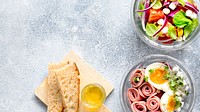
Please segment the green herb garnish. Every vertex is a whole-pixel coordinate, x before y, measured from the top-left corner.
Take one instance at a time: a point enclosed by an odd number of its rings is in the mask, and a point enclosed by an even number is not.
[[[134,78],[133,79],[134,82],[139,82],[140,80],[140,78],[138,77],[136,77]]]
[[[184,86],[183,79],[182,77],[172,74],[171,75],[168,71],[168,73],[164,75],[163,80],[168,80],[169,82],[170,89],[173,91],[176,91]]]
[[[172,76],[171,77],[170,73],[168,73],[164,75],[163,79],[165,80],[169,80]]]
[[[182,106],[182,104],[179,98],[177,97],[179,96],[175,96],[174,99],[176,103],[175,108],[176,109],[177,109]]]
[[[154,72],[154,69],[150,69],[149,72],[152,73]]]
[[[168,66],[164,66],[164,69],[167,70],[170,68]]]
[[[183,82],[183,78],[182,78],[179,76],[174,76],[170,78],[169,85],[171,90],[173,91],[177,91],[177,89],[184,86]]]
[[[148,82],[148,76],[145,76],[144,79],[145,82]]]
[[[190,95],[189,94],[189,92],[187,91],[185,91],[186,96]]]

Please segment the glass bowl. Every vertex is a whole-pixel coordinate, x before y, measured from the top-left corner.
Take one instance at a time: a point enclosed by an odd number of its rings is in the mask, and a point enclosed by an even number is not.
[[[130,14],[133,23],[134,29],[137,34],[143,42],[144,42],[148,45],[154,48],[161,50],[165,50],[169,51],[174,50],[178,50],[182,49],[187,46],[191,44],[192,42],[198,38],[198,35],[200,30],[200,26],[199,24],[195,31],[192,32],[188,38],[188,39],[183,42],[176,42],[176,41],[171,44],[163,44],[160,42],[149,39],[149,37],[143,29],[142,27],[141,20],[137,13],[134,11],[138,9],[140,0],[132,0],[131,9],[131,16]],[[199,8],[200,8],[199,5],[200,7],[200,2],[199,0],[195,0],[196,3]],[[198,12],[198,20],[200,20],[200,12]]]
[[[142,59],[136,62],[126,73],[123,77],[120,86],[120,100],[122,107],[124,111],[125,112],[131,112],[131,109],[127,95],[127,91],[131,86],[130,81],[129,83],[129,79],[131,75],[131,74],[135,69],[140,67],[143,68],[144,68],[150,64],[156,62],[165,62],[169,63],[169,65],[175,66],[175,65],[179,66],[182,71],[185,72],[185,79],[189,86],[189,92],[190,94],[185,98],[184,103],[185,103],[181,111],[182,112],[191,112],[193,108],[195,100],[195,88],[193,84],[193,82],[190,75],[189,74],[182,63],[176,59],[166,55],[155,54],[157,55],[152,55],[145,57]]]

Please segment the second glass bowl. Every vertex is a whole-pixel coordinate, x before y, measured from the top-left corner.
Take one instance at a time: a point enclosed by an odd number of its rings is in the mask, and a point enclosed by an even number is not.
[[[184,106],[181,111],[182,112],[191,112],[194,105],[195,99],[195,90],[192,79],[191,78],[189,74],[181,62],[176,59],[166,55],[151,55],[146,57],[145,57],[134,64],[126,73],[123,77],[122,82],[121,80],[120,95],[120,101],[123,108],[124,112],[131,112],[131,109],[127,95],[127,91],[131,86],[130,81],[129,83],[129,79],[131,75],[131,74],[135,69],[139,67],[144,68],[152,63],[159,62],[165,62],[169,63],[169,65],[175,66],[175,65],[179,66],[182,71],[185,72],[185,79],[188,84],[190,89],[189,88],[189,93],[190,93],[184,101],[185,102]]]
[[[198,25],[198,26],[194,32],[192,32],[192,33],[188,38],[188,39],[183,42],[176,43],[170,44],[163,44],[159,42],[151,40],[144,30],[143,30],[140,17],[139,17],[137,12],[134,12],[138,9],[140,0],[132,0],[131,9],[131,15],[130,15],[133,22],[134,29],[137,34],[143,42],[144,42],[148,45],[154,48],[161,50],[167,50],[169,51],[174,50],[178,50],[182,49],[187,46],[191,44],[192,42],[198,38],[198,36],[200,29],[200,25]],[[200,1],[196,0],[195,1],[198,7],[199,5],[200,7]],[[198,12],[198,20],[200,20],[200,15],[199,17],[200,12]]]

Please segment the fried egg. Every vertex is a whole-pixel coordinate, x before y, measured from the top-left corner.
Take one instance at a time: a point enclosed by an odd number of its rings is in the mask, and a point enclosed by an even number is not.
[[[160,90],[164,90],[162,91],[166,92],[168,91],[171,92],[171,90],[168,83],[168,80],[164,79],[164,75],[168,73],[169,69],[166,69],[167,66],[165,64],[156,62],[157,63],[153,63],[148,66],[147,67],[145,71],[145,77],[148,77],[148,82],[156,88]]]

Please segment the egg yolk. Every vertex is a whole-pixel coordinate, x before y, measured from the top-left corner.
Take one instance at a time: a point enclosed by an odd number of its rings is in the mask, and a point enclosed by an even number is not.
[[[174,96],[170,96],[168,100],[167,107],[168,112],[173,112],[175,109],[176,101],[175,103]]]
[[[162,84],[168,81],[164,79],[163,79],[165,74],[167,73],[166,70],[159,68],[155,69],[151,74],[150,72],[150,80],[155,83],[158,84]]]

